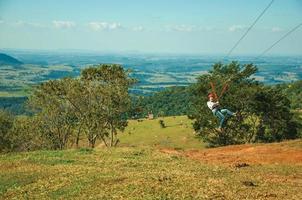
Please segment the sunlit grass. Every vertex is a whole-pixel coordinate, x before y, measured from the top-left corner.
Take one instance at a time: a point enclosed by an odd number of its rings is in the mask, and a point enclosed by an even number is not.
[[[72,149],[61,151],[39,151],[19,153],[0,154],[0,199],[302,199],[301,191],[302,169],[300,165],[280,164],[251,164],[246,167],[238,168],[230,165],[209,163],[202,160],[195,160],[180,154],[169,154],[161,152],[162,148],[176,149],[181,152],[191,149],[204,149],[204,144],[193,134],[192,121],[185,116],[160,118],[151,120],[130,120],[127,129],[120,136],[120,145],[116,148],[107,148],[99,147],[95,149],[86,148]],[[302,149],[301,140],[271,144],[287,148]],[[166,128],[160,128],[159,119],[164,121]]]
[[[129,124],[124,133],[120,135],[121,146],[152,146],[167,147],[181,149],[197,149],[204,148],[204,144],[199,138],[195,136],[194,131],[192,127],[192,121],[187,118],[187,116],[178,116],[176,117],[168,117],[153,119],[154,120],[144,119],[143,121],[139,120],[130,120]],[[161,128],[158,120],[163,120],[167,128]]]
[[[155,148],[145,147],[120,147],[112,149],[90,150],[84,149],[61,151],[40,151],[28,153],[10,154],[0,156],[0,198],[5,199],[87,199],[207,199],[264,199],[270,197],[281,199],[297,199],[301,197],[300,185],[302,170],[300,166],[257,165],[239,169],[217,165],[212,165],[182,157],[162,153]]]

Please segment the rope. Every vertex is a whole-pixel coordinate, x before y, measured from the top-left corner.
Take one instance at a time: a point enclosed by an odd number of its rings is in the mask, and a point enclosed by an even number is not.
[[[278,40],[274,43],[268,48],[261,53],[257,58],[261,57],[262,56],[270,50],[281,41],[287,37],[289,35],[296,30],[301,26],[302,26],[302,23],[299,24],[292,29],[284,35]]]
[[[213,95],[214,93],[214,97],[217,101],[218,99],[218,97],[216,92],[215,87],[213,83],[214,82],[210,82],[210,83],[212,90]]]
[[[228,88],[229,86],[230,85],[226,82],[225,82],[222,90],[219,96],[218,96],[216,92],[214,83],[212,82],[210,82],[210,83],[212,90],[212,94],[213,94],[215,99],[218,100],[221,98]]]
[[[249,32],[254,26],[258,21],[265,13],[272,4],[273,4],[274,0],[272,0],[268,5],[261,13],[252,24],[242,36],[231,49],[228,53],[226,57],[225,58],[229,57],[230,55],[233,51],[246,36]]]
[[[226,83],[223,88],[219,97],[219,99],[220,99],[227,89],[229,85]]]

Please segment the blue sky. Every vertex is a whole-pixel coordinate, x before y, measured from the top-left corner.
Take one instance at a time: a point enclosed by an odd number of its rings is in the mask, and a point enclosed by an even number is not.
[[[133,52],[178,53],[209,54],[226,54],[244,32],[271,0],[151,0],[88,0],[84,1],[68,0],[0,0],[0,48],[42,49],[44,50],[67,49],[86,50],[108,52]],[[302,22],[302,0],[276,0],[244,40],[235,50],[233,54],[259,54],[292,28]],[[302,27],[301,27],[272,49],[268,54],[289,55],[302,55]]]

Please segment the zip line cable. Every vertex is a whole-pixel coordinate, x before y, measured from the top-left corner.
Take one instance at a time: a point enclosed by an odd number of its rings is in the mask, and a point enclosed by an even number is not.
[[[299,24],[292,29],[284,35],[278,40],[275,42],[268,48],[261,53],[257,58],[261,57],[262,56],[269,51],[276,45],[281,41],[284,39],[289,35],[296,30],[301,26],[302,26],[302,23]]]
[[[228,53],[226,57],[224,58],[227,58],[239,44],[246,36],[249,32],[259,20],[265,13],[272,4],[273,4],[274,0],[272,0],[268,5],[261,13],[252,24],[242,36],[231,49]]]

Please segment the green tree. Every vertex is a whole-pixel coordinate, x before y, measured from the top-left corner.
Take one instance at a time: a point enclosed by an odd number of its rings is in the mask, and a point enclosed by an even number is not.
[[[267,142],[280,141],[286,139],[294,139],[298,137],[298,133],[297,131],[299,124],[294,121],[293,117],[293,113],[290,112],[290,102],[288,98],[278,89],[273,87],[267,87],[255,93],[253,100],[254,105],[253,107],[257,112],[259,119],[259,126],[256,140]]]
[[[291,108],[297,110],[302,110],[302,100],[301,102],[302,96],[302,89],[301,91],[302,85],[302,80],[299,80],[294,82],[283,84],[281,84],[276,86],[276,89],[281,90],[290,100],[291,104]]]
[[[96,138],[100,137],[106,146],[116,146],[119,141],[117,137],[118,130],[123,131],[127,124],[126,114],[130,107],[130,98],[128,90],[131,85],[135,83],[135,79],[129,78],[129,71],[124,70],[121,65],[113,64],[103,64],[96,67],[87,68],[81,72],[81,80],[84,84],[86,93],[83,97],[91,104],[87,106],[95,110],[99,110],[99,112],[95,112],[96,116],[91,116],[89,123],[95,124],[92,126],[88,126],[88,137],[90,142],[93,148]],[[89,110],[93,113],[91,109],[87,109]]]
[[[9,113],[3,110],[0,110],[0,152],[7,151],[9,150],[11,145],[10,136],[9,134],[11,129],[13,126],[13,120],[14,120],[13,116]]]
[[[127,125],[126,113],[130,105],[130,98],[128,92],[129,87],[136,81],[128,77],[129,71],[125,71],[120,65],[110,64],[103,64],[101,65],[87,68],[83,70],[80,77],[75,79],[67,78],[59,80],[54,80],[43,83],[35,89],[30,99],[29,103],[36,112],[36,116],[39,120],[39,124],[44,136],[48,138],[51,142],[54,148],[62,149],[66,147],[70,138],[76,138],[76,143],[78,144],[81,132],[84,132],[87,137],[90,147],[94,147],[97,139],[101,139],[106,146],[115,146],[118,142],[117,134],[119,129],[122,132]]]
[[[66,78],[67,79],[53,80],[43,83],[35,88],[32,95],[29,100],[29,105],[35,112],[36,126],[40,127],[37,130],[52,144],[50,148],[57,149],[63,149],[67,147],[70,138],[73,132],[76,120],[71,104],[64,98],[64,96],[68,90],[70,79]]]
[[[11,129],[10,134],[10,150],[13,151],[28,151],[40,149],[47,149],[51,148],[49,145],[49,141],[45,140],[43,136],[38,133],[40,133],[39,126],[37,126],[37,124],[38,120],[34,117],[28,116],[17,116],[14,121],[13,126]]]
[[[192,104],[193,104],[190,118],[195,119],[193,126],[200,136],[212,146],[216,146],[261,141],[269,142],[274,141],[280,141],[280,139],[288,139],[297,137],[296,130],[296,126],[289,109],[290,105],[288,100],[280,91],[268,89],[271,87],[266,87],[253,79],[252,76],[257,70],[255,66],[251,64],[241,66],[238,62],[231,62],[230,64],[224,65],[220,63],[215,64],[209,74],[203,75],[199,77],[197,82],[192,88],[193,95]],[[221,97],[219,101],[222,107],[226,107],[231,110],[238,113],[238,117],[232,117],[225,123],[228,123],[223,132],[216,131],[218,120],[207,107],[207,94],[211,92],[210,82],[215,83],[218,95],[227,82],[229,87],[226,93]]]

